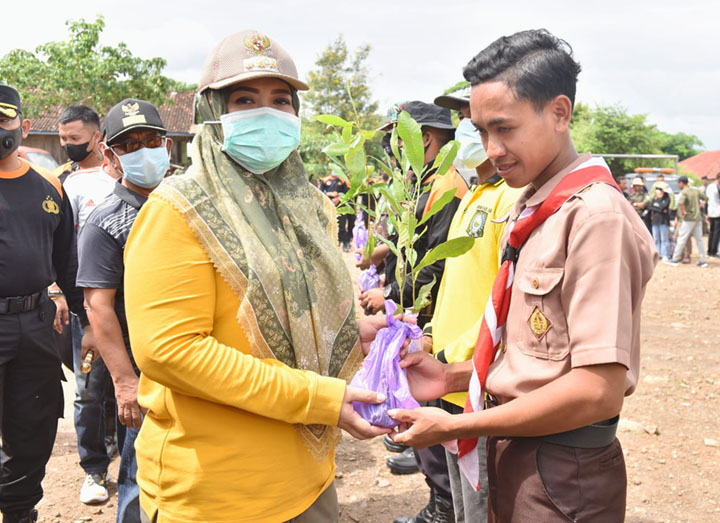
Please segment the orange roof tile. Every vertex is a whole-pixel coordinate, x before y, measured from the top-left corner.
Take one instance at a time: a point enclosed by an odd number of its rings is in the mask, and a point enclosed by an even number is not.
[[[715,150],[711,151],[705,151],[679,162],[679,165],[683,166],[689,171],[693,173],[699,178],[706,177],[710,179],[715,179],[716,175],[720,172],[720,150]]]
[[[183,91],[181,92],[173,92],[168,95],[169,101],[159,108],[161,118],[169,133],[175,133],[194,134],[193,123],[193,111],[194,91]],[[63,109],[60,105],[50,109],[41,117],[32,120],[31,127],[31,133],[36,132],[48,132],[57,133],[58,127],[58,121]]]

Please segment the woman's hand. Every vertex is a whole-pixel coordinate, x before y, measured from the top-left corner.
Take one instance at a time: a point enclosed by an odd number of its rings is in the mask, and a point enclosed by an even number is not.
[[[344,430],[357,439],[369,439],[381,435],[387,434],[391,432],[390,428],[377,427],[372,425],[361,417],[358,413],[354,411],[353,402],[356,401],[373,404],[379,404],[385,402],[385,395],[370,391],[347,386],[338,422],[338,427]]]

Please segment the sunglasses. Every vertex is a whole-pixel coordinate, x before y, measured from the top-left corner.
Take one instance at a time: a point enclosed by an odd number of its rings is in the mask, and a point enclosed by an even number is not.
[[[166,136],[158,135],[154,135],[138,141],[134,140],[119,143],[111,145],[110,146],[116,154],[121,155],[134,152],[144,147],[145,148],[153,149],[166,146]]]

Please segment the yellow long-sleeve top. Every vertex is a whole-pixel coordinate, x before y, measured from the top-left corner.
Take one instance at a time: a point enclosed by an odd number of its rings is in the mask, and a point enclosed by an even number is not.
[[[479,333],[482,319],[489,295],[500,264],[500,246],[505,224],[504,218],[508,216],[522,190],[510,188],[501,177],[495,176],[465,194],[456,212],[448,232],[448,240],[468,235],[476,238],[472,249],[461,256],[447,259],[438,293],[437,303],[432,320],[433,350],[434,354],[442,353],[441,359],[451,364],[471,359]],[[452,393],[442,399],[463,407],[467,393]]]
[[[247,338],[236,318],[240,301],[216,270],[181,215],[168,203],[151,195],[135,222],[126,247],[125,299],[133,354],[142,373],[139,386],[139,404],[148,410],[136,443],[141,505],[151,519],[157,515],[157,522],[191,522],[287,521],[306,510],[333,481],[335,469],[334,450],[319,462],[308,450],[295,424],[337,425],[346,382],[289,367],[277,360],[254,358]]]

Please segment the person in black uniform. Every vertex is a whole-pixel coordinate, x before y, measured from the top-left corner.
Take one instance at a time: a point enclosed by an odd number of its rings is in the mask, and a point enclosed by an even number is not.
[[[338,206],[344,195],[349,189],[349,185],[332,171],[331,174],[321,180],[320,189],[324,194],[330,198],[335,206]],[[355,214],[338,214],[338,240],[345,252],[349,252],[353,234],[352,230],[354,226],[355,218]]]
[[[31,123],[23,119],[19,94],[14,88],[0,84],[0,431],[2,438],[0,449],[0,508],[5,523],[30,523],[37,520],[35,506],[43,494],[41,484],[56,436],[58,418],[63,413],[62,373],[61,364],[52,335],[55,306],[46,293],[48,286],[55,281],[67,297],[71,310],[79,315],[83,324],[88,324],[83,305],[82,290],[75,286],[77,263],[72,209],[57,177],[33,166],[18,156],[18,148]]]

